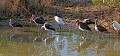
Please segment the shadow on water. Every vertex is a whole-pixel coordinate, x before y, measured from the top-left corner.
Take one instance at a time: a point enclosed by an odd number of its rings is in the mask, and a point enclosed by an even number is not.
[[[3,56],[119,56],[120,54],[120,40],[117,38],[119,38],[118,34],[116,37],[116,34],[112,34],[96,32],[82,32],[77,30],[69,31],[61,31],[63,32],[56,31],[54,32],[50,31],[49,33],[46,31],[41,30],[41,35],[39,38],[38,35],[37,28],[31,28],[29,32],[29,28],[19,29],[16,32],[14,29],[7,27],[3,27],[5,28],[1,28],[2,32],[0,32],[0,55]],[[10,31],[13,30],[12,32]],[[111,38],[112,37],[114,38]]]

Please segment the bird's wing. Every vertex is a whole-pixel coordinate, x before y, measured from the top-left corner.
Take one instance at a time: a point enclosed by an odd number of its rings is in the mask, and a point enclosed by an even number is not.
[[[79,24],[81,28],[91,31],[91,30],[88,25],[84,24],[85,23],[81,23]]]
[[[97,27],[99,31],[104,32],[102,31],[107,31],[107,29],[100,25],[97,26]]]
[[[36,17],[35,20],[36,23],[40,24],[44,24],[45,22],[44,18],[40,17]]]
[[[56,18],[55,20],[60,24],[64,25],[65,24],[62,20],[61,18]]]
[[[15,27],[17,27],[18,26],[23,27],[20,23],[15,22],[11,24]]]
[[[53,26],[49,24],[45,24],[45,27],[48,28],[53,28]]]

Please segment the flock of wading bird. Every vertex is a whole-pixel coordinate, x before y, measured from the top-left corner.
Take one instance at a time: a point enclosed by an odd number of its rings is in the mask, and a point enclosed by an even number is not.
[[[76,23],[76,24],[80,30],[85,31],[92,31],[90,27],[88,26],[91,24],[95,24],[95,28],[94,26],[95,31],[104,32],[108,32],[108,30],[99,23],[98,19],[94,19],[96,20],[94,21],[90,19],[84,19],[81,23],[77,18]],[[35,15],[31,15],[33,16],[29,19],[32,21],[36,24],[38,25],[38,33],[41,25],[42,26],[41,29],[48,30],[56,31],[55,30],[54,25],[50,24],[49,21],[40,16],[36,17]],[[17,22],[12,22],[10,18],[9,24],[10,26],[15,28],[22,27],[20,28],[24,27],[24,26]],[[60,29],[61,30],[62,25],[65,25],[64,21],[59,17],[58,16],[54,16],[55,21],[58,22]],[[114,21],[110,23],[112,23],[114,28],[116,31],[120,30],[120,25],[116,20],[112,20]]]

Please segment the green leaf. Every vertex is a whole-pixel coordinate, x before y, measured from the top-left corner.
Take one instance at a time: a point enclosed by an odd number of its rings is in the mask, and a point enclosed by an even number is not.
[[[100,1],[96,0],[93,0],[91,1],[99,6],[101,6]]]
[[[102,6],[101,5],[99,1],[96,1],[96,3],[98,6]]]
[[[109,1],[108,0],[104,0],[101,2],[105,3]]]
[[[92,0],[93,3],[96,3],[96,0]]]

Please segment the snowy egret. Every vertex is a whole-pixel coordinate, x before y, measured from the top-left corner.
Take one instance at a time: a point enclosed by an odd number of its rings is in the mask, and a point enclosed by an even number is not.
[[[112,22],[113,24],[114,29],[117,31],[118,34],[120,29],[120,24],[115,20]]]
[[[120,24],[115,20],[111,23],[113,23],[113,26],[115,30],[120,30]]]
[[[64,21],[62,21],[62,19],[60,17],[56,16],[54,16],[55,19],[58,23],[61,31],[61,25],[65,25]]]

